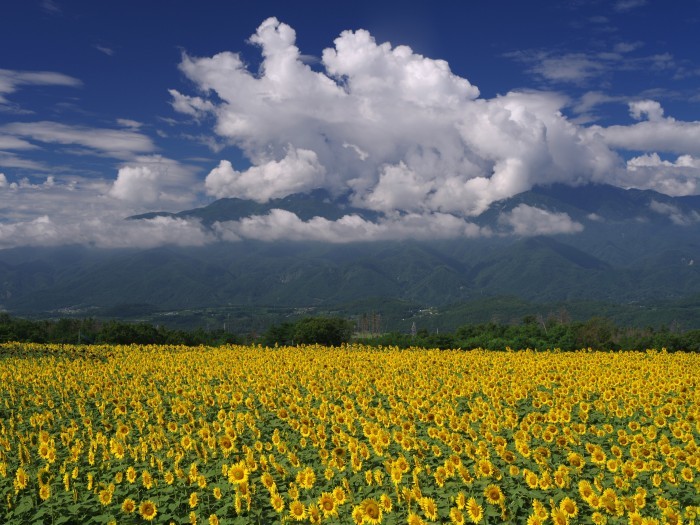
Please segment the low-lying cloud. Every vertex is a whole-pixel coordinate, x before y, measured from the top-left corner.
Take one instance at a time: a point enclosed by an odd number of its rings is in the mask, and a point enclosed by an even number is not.
[[[566,213],[556,212],[552,212],[539,208],[524,204],[520,204],[509,212],[501,215],[499,219],[500,223],[511,227],[514,234],[524,236],[564,234],[576,233],[582,231],[584,228],[582,224],[572,220]]]
[[[81,221],[73,220],[65,220],[57,221],[45,215],[31,220],[6,224],[0,222],[0,249],[18,246],[52,246],[76,244],[89,245],[104,248],[149,248],[166,244],[182,246],[200,246],[215,241],[215,237],[197,222],[168,217],[158,217],[136,221],[117,221],[94,216]]]
[[[296,241],[306,240],[336,243],[413,239],[420,240],[473,237],[490,233],[474,224],[449,214],[412,214],[390,217],[374,222],[366,220],[357,215],[347,215],[334,221],[319,217],[304,221],[295,214],[286,210],[274,209],[267,214],[249,217],[240,220],[215,223],[214,230],[221,240],[234,241],[253,239],[269,241],[290,240]]]

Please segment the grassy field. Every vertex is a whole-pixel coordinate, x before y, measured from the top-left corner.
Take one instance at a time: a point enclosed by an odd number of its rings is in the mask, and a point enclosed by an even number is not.
[[[132,523],[268,524],[293,522],[347,524],[496,523],[673,524],[700,522],[700,450],[700,355],[651,351],[610,353],[587,350],[576,352],[515,352],[372,349],[356,345],[338,348],[316,346],[264,349],[260,347],[58,346],[15,344],[0,345],[0,523]]]

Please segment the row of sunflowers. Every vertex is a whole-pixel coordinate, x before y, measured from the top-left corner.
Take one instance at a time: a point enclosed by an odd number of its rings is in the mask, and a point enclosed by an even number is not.
[[[273,348],[251,347],[103,346],[83,347],[10,343],[0,347],[0,523],[116,523],[269,524],[280,523],[377,524],[478,523],[569,524],[694,524],[700,511],[700,392],[700,355],[660,351],[600,352],[588,349],[576,352],[404,350],[347,345],[336,349],[319,346]]]

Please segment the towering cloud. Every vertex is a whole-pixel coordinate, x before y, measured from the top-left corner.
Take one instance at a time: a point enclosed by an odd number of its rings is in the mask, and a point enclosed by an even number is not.
[[[171,89],[174,109],[196,117],[214,116],[216,134],[242,149],[254,166],[239,172],[225,158],[206,178],[206,188],[210,195],[250,198],[260,201],[322,186],[336,195],[348,195],[354,205],[382,212],[445,213],[466,218],[483,212],[491,203],[531,188],[534,184],[560,181],[575,183],[603,179],[624,164],[601,137],[569,122],[561,113],[568,99],[552,93],[514,92],[492,99],[479,99],[479,90],[467,80],[454,74],[445,61],[431,59],[415,53],[408,47],[376,42],[367,30],[345,31],[335,40],[334,46],[323,51],[320,65],[315,69],[302,61],[292,28],[272,17],[261,24],[249,41],[260,47],[263,60],[258,74],[249,71],[237,53],[225,52],[205,59],[184,55],[180,68],[199,89],[198,95],[187,95]]]

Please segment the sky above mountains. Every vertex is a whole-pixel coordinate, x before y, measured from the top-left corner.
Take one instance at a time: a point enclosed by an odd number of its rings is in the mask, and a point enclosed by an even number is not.
[[[402,238],[466,237],[492,234],[470,222],[494,202],[546,183],[582,184],[594,182],[654,190],[674,196],[700,193],[700,1],[641,0],[542,2],[364,2],[330,6],[325,2],[260,2],[250,3],[162,1],[145,2],[29,1],[12,0],[3,6],[3,28],[0,38],[0,247],[81,243],[108,246],[200,245],[218,240],[263,239],[306,239],[344,241]],[[351,213],[341,219],[304,221],[292,213],[280,210],[207,229],[196,221],[166,217],[124,222],[126,216],[153,210],[179,211],[229,196],[263,202],[322,187],[356,207],[383,213],[383,219],[373,223]],[[523,205],[500,218],[504,229],[515,234],[576,233],[586,227],[564,214]]]

